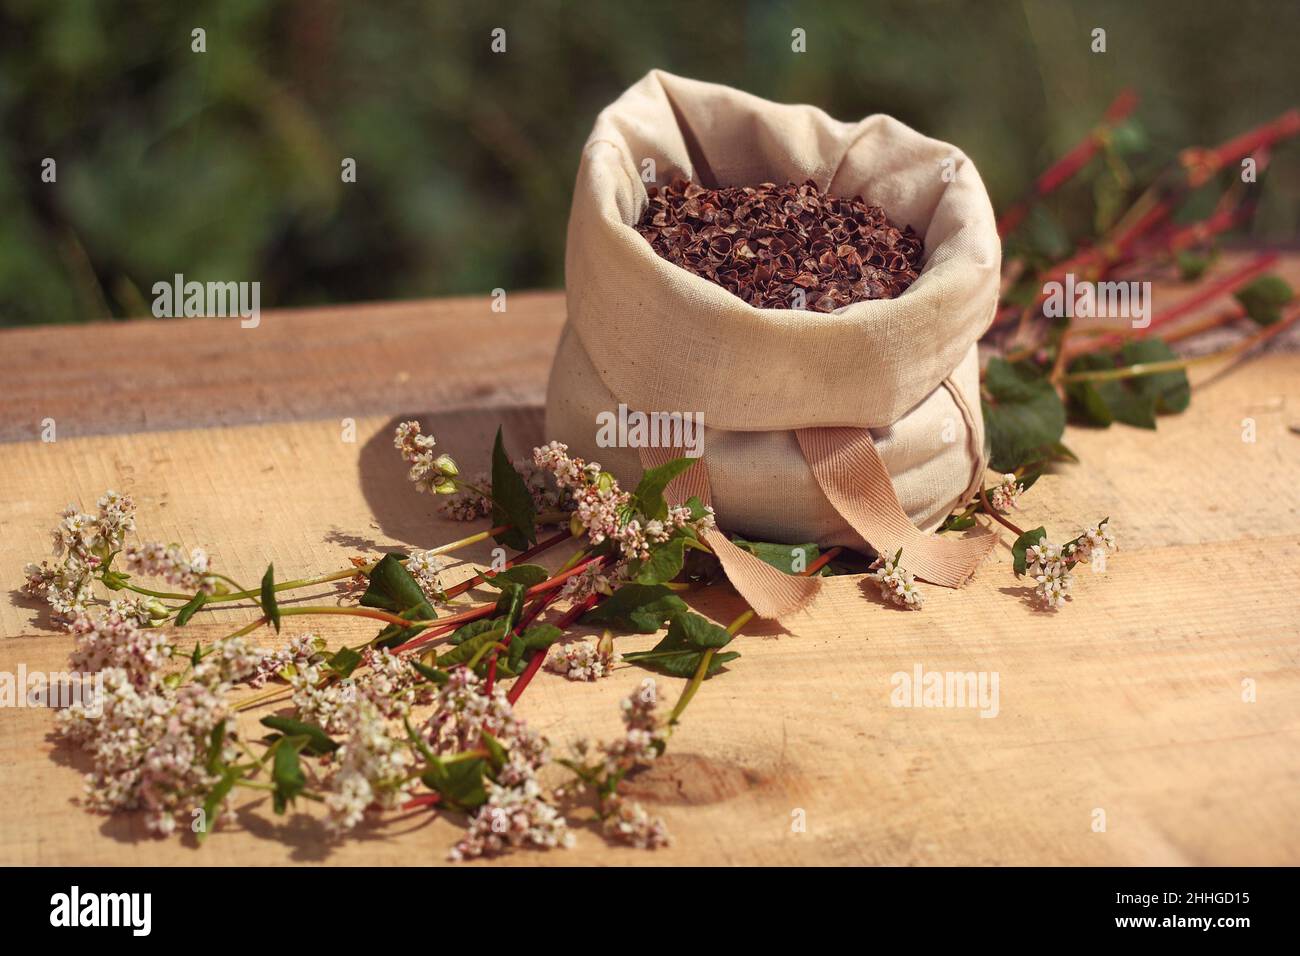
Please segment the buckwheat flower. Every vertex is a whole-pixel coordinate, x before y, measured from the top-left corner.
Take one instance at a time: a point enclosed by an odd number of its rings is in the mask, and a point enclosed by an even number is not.
[[[316,668],[324,659],[325,642],[315,634],[309,632],[292,637],[286,646],[270,651],[263,656],[257,667],[257,671],[246,680],[252,687],[262,687],[271,677],[278,677],[287,681],[302,668]]]
[[[358,700],[348,709],[345,722],[347,736],[335,753],[331,769],[323,782],[325,803],[329,812],[326,825],[336,833],[352,829],[363,819],[367,809],[374,805],[381,809],[393,809],[409,797],[415,781],[408,779],[415,761],[405,741],[389,734],[387,722],[370,700]]]
[[[1018,498],[1024,491],[1023,485],[1018,482],[1016,476],[1012,473],[1002,474],[1000,484],[989,492],[989,504],[998,512],[1007,513],[1014,507]]]
[[[441,583],[439,573],[446,565],[443,559],[431,551],[414,551],[406,561],[406,569],[416,581],[425,595],[431,599],[442,598],[444,589]]]
[[[257,683],[263,674],[266,660],[273,655],[268,650],[255,645],[244,636],[230,636],[215,641],[194,669],[195,680],[213,684]]]
[[[602,807],[602,831],[607,838],[628,844],[639,849],[655,849],[671,845],[672,839],[663,820],[658,817],[652,817],[640,803],[627,800],[615,793],[604,801]]]
[[[492,503],[486,498],[474,491],[466,489],[445,496],[439,506],[440,512],[453,520],[462,521],[470,521],[490,516],[492,512]],[[473,483],[480,488],[490,486],[491,476],[485,472],[479,472],[474,476]]]
[[[44,561],[40,565],[29,564],[24,568],[25,580],[22,590],[31,596],[42,599],[50,606],[52,619],[66,626],[76,619],[94,599],[92,582],[95,564],[88,563],[75,554],[68,553],[56,567]],[[90,561],[97,562],[93,555]]]
[[[107,811],[144,809],[146,826],[155,834],[164,835],[174,831],[178,812],[188,817],[191,808],[201,805],[218,778],[208,768],[214,738],[217,742],[217,756],[224,760],[236,759],[233,743],[233,715],[224,703],[224,687],[189,681],[174,692],[161,685],[139,688],[123,668],[103,670],[104,690],[98,715],[89,715],[80,706],[60,711],[55,720],[72,739],[79,741],[92,758],[92,770],[86,778],[86,800],[92,808]]]
[[[416,486],[419,491],[437,494],[453,494],[458,490],[455,479],[460,472],[455,460],[447,455],[434,455],[432,450],[436,444],[434,437],[421,434],[419,422],[409,421],[396,426],[394,445],[410,465],[409,478]]]
[[[434,698],[433,689],[417,673],[407,660],[384,648],[366,648],[362,655],[361,668],[353,675],[358,696],[370,702],[382,716],[390,719],[408,716],[412,707],[427,703]]]
[[[913,574],[900,566],[901,549],[892,557],[879,556],[871,567],[870,579],[878,586],[883,597],[889,602],[904,608],[918,610],[923,608],[925,596],[915,581]]]
[[[1099,523],[1088,527],[1078,540],[1078,560],[1091,564],[1094,570],[1100,573],[1105,571],[1108,555],[1116,550],[1116,540],[1110,525],[1109,519],[1105,519]]]
[[[155,598],[134,597],[120,597],[109,600],[108,611],[113,614],[132,619],[138,626],[146,627],[169,616],[169,612],[165,605]]]
[[[616,741],[602,745],[605,772],[609,776],[618,778],[635,767],[653,762],[663,750],[664,744],[659,728],[659,722],[656,712],[657,692],[654,680],[646,680],[635,693],[620,702],[621,715],[625,726],[624,736]]]
[[[156,629],[141,627],[135,618],[110,610],[102,614],[83,612],[74,619],[70,628],[75,644],[69,656],[69,667],[75,672],[92,673],[111,669],[121,671],[135,687],[145,689],[157,683],[158,673],[171,659],[174,649],[167,635]]]
[[[510,848],[527,846],[542,849],[572,847],[574,839],[565,819],[558,810],[544,799],[541,785],[534,779],[530,779],[521,787],[504,787],[490,781],[485,781],[488,798],[486,803],[477,811],[465,836],[449,853],[449,858],[456,861],[496,854]]]
[[[1056,609],[1062,607],[1070,595],[1073,583],[1073,575],[1071,569],[1077,558],[1076,548],[1071,544],[1061,547],[1044,539],[1026,549],[1027,574],[1035,583],[1034,598],[1037,604],[1044,609]]]
[[[200,590],[207,594],[215,593],[217,579],[210,574],[209,557],[203,549],[195,548],[187,556],[177,544],[165,546],[159,543],[128,546],[124,556],[128,569],[141,575],[161,578],[174,585],[189,590]]]
[[[567,579],[563,584],[558,598],[579,601],[585,600],[594,594],[612,595],[614,577],[602,570],[601,562],[597,561],[586,566],[577,574]]]
[[[394,445],[399,451],[406,462],[413,462],[429,452],[437,444],[434,436],[421,434],[421,424],[417,421],[406,421],[397,425],[395,431]]]
[[[602,650],[596,641],[586,640],[553,648],[546,662],[547,669],[559,674],[572,681],[594,681],[610,674],[614,656]]]
[[[57,558],[69,553],[84,558],[91,555],[99,534],[98,526],[95,516],[78,512],[75,506],[70,504],[62,513],[59,522],[51,533],[53,553]]]
[[[109,553],[121,550],[124,545],[125,533],[135,530],[135,505],[131,496],[121,494],[109,489],[97,501],[98,516],[97,521],[99,543]]]

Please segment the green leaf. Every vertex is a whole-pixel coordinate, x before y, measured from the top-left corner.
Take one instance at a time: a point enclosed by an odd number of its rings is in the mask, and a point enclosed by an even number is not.
[[[540,624],[531,626],[524,630],[521,635],[515,637],[513,643],[517,642],[529,650],[543,650],[548,648],[562,637],[563,633],[558,627],[548,624]]]
[[[261,724],[271,729],[276,730],[287,736],[300,736],[306,739],[305,749],[311,754],[319,756],[333,752],[341,746],[330,737],[319,725],[281,716],[271,715],[261,719]]]
[[[688,644],[703,649],[724,647],[733,639],[733,635],[724,628],[695,613],[687,611],[673,616],[666,639],[675,641],[684,646]]]
[[[1090,424],[1106,427],[1117,421],[1143,428],[1155,429],[1155,401],[1135,389],[1129,384],[1131,380],[1074,381],[1067,386],[1067,394],[1075,411]],[[1111,356],[1093,353],[1081,356],[1069,364],[1068,371],[1073,372],[1115,369],[1115,361]]]
[[[276,744],[272,770],[273,794],[273,809],[276,814],[282,814],[285,810],[306,787],[306,779],[301,768],[299,755],[301,750],[308,742],[308,737],[304,736],[281,737]]]
[[[950,514],[939,530],[940,532],[965,530],[978,524],[974,515],[966,515]]]
[[[397,555],[389,554],[379,561],[369,575],[369,586],[359,602],[362,606],[378,608],[410,620],[433,620],[437,615],[423,591]],[[391,623],[372,642],[375,647],[388,647],[404,643],[420,633],[421,628],[405,628]]]
[[[199,591],[181,608],[177,612],[174,623],[178,627],[184,627],[197,611],[203,606],[207,599],[207,595],[203,592]]]
[[[1203,255],[1187,251],[1181,251],[1175,256],[1180,277],[1183,281],[1193,282],[1200,279],[1217,258],[1217,253]]]
[[[436,685],[440,686],[447,683],[451,676],[445,671],[431,667],[419,661],[413,660],[410,662],[415,670],[428,681]]]
[[[522,610],[526,591],[521,585],[505,582],[502,586],[502,593],[497,603],[494,616],[498,618],[503,634],[508,634],[513,630]]]
[[[732,543],[754,555],[770,565],[788,574],[801,574],[819,555],[818,546],[814,543],[793,545],[773,543],[747,541],[737,537],[732,539]]]
[[[458,645],[475,636],[496,629],[500,629],[500,622],[492,619],[479,619],[460,626],[449,638],[448,643],[452,645]]]
[[[658,585],[672,580],[681,572],[684,561],[684,549],[688,539],[681,537],[675,537],[653,547],[649,557],[636,563],[632,580],[638,584],[649,585]]]
[[[1015,542],[1012,549],[1014,565],[1014,571],[1017,576],[1023,575],[1027,569],[1027,553],[1028,548],[1041,542],[1046,536],[1045,527],[1039,527],[1023,533]]]
[[[623,661],[670,676],[690,678],[698,671],[702,658],[705,652],[688,648],[684,649],[661,649],[663,642],[651,651],[627,653],[623,655]],[[715,653],[711,658],[705,676],[710,678],[721,671],[724,665],[740,656],[738,652]]]
[[[201,844],[213,829],[219,814],[221,806],[233,788],[240,775],[238,771],[230,767],[226,767],[220,771],[220,778],[208,793],[205,798],[203,806],[203,817],[204,827],[195,834],[197,839]]]
[[[549,579],[550,575],[546,569],[538,565],[526,564],[505,569],[490,576],[485,576],[484,580],[489,584],[495,587],[501,588],[508,583],[519,585],[526,589],[531,588]]]
[[[1273,324],[1281,319],[1281,308],[1293,300],[1294,293],[1290,285],[1280,277],[1274,274],[1260,277],[1235,293],[1235,297],[1243,307],[1250,318],[1260,325],[1265,326]]]
[[[261,581],[261,602],[263,613],[273,625],[278,634],[281,628],[281,617],[274,588],[274,572],[272,563],[268,567]]]
[[[709,650],[716,650],[727,645],[734,637],[727,630],[692,612],[684,611],[674,615],[667,634],[651,651],[627,653],[622,656],[625,661],[674,676],[691,677],[698,670],[704,653]],[[713,654],[706,671],[706,676],[711,676],[719,671],[725,663],[738,657],[738,653]]]
[[[1149,139],[1145,126],[1135,117],[1131,116],[1111,129],[1109,133],[1109,140],[1112,147],[1122,155],[1144,152],[1148,147]]]
[[[425,785],[440,794],[445,802],[453,809],[469,810],[482,805],[487,799],[483,779],[488,767],[487,762],[480,758],[445,761],[426,753],[426,758],[429,762],[429,769],[421,778]]]
[[[627,632],[642,633],[656,633],[674,614],[686,610],[686,604],[669,589],[661,585],[644,585],[632,583],[623,586],[585,615],[585,621],[590,624]]]
[[[496,434],[492,458],[492,486],[491,493],[494,500],[492,521],[494,525],[510,524],[511,528],[494,538],[498,543],[517,550],[523,550],[536,541],[535,521],[536,511],[532,495],[523,479],[515,469],[504,449],[502,431],[500,426]]]
[[[1191,395],[1189,381],[1185,369],[1175,369],[1128,379],[1135,393],[1153,404],[1155,411],[1161,413],[1180,413],[1189,407]],[[1121,360],[1126,365],[1145,364],[1173,360],[1178,357],[1163,340],[1154,337],[1126,343],[1121,350]]]
[[[489,753],[492,766],[494,770],[500,770],[507,760],[507,752],[499,740],[487,731],[483,731],[481,736],[484,747]]]
[[[210,774],[217,774],[224,765],[222,751],[226,735],[226,721],[223,720],[216,725],[209,734],[209,744],[206,756],[206,766]]]
[[[990,466],[999,472],[1008,472],[1041,456],[1041,452],[1060,441],[1065,427],[1065,409],[1055,389],[1040,370],[1027,363],[1011,364],[995,356],[989,361],[984,378],[982,403],[987,435],[991,445]]]
[[[109,570],[105,571],[102,579],[105,586],[110,590],[117,591],[125,587],[131,576],[123,572]]]
[[[498,621],[494,627],[464,641],[444,654],[438,656],[436,662],[440,668],[446,668],[453,665],[466,663],[475,657],[479,650],[500,640],[506,632]]]
[[[1028,253],[1037,259],[1052,262],[1059,261],[1068,255],[1073,245],[1062,222],[1042,204],[1038,203],[1033,206],[1017,232],[1017,244],[1024,247]]]
[[[326,667],[343,679],[348,678],[362,660],[362,656],[357,650],[344,646],[326,659]]]
[[[664,464],[645,471],[633,495],[632,505],[648,519],[662,519],[667,515],[668,506],[663,496],[664,491],[672,480],[696,464],[698,458],[683,457],[668,461]]]
[[[376,608],[398,614],[418,607],[429,608],[429,618],[434,616],[423,591],[397,555],[387,554],[379,561],[369,574],[369,586],[359,602],[362,606]]]

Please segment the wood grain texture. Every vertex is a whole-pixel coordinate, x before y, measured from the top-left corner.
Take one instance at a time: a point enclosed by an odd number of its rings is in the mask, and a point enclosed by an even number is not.
[[[1179,864],[1300,864],[1300,513],[1299,355],[1270,354],[1195,392],[1189,413],[1161,419],[1159,431],[1070,429],[1066,439],[1083,460],[1046,476],[1028,496],[1019,522],[1064,536],[1109,513],[1122,543],[1105,576],[1080,575],[1075,603],[1052,615],[1030,611],[1004,542],[963,592],[933,588],[921,614],[886,608],[855,579],[832,580],[814,608],[783,623],[749,627],[735,644],[743,656],[699,691],[661,764],[634,784],[635,795],[667,820],[677,844],[657,853],[611,848],[587,828],[572,851],[510,855],[508,863]],[[481,466],[498,421],[517,451],[541,439],[539,400],[563,309],[559,296],[515,297],[503,318],[478,300],[264,316],[266,346],[235,348],[257,330],[220,330],[207,360],[181,364],[187,349],[152,324],[0,333],[7,388],[0,397],[11,442],[0,448],[0,671],[63,669],[70,638],[48,629],[40,609],[16,593],[23,563],[45,555],[54,514],[71,500],[87,505],[107,486],[134,494],[140,507],[140,536],[209,547],[218,569],[250,582],[273,560],[281,578],[343,566],[349,556],[399,546],[430,546],[463,531],[410,489],[390,441],[397,416],[416,415],[469,468]],[[364,829],[352,840],[330,843],[311,806],[278,819],[257,795],[240,799],[238,825],[198,847],[186,839],[152,840],[134,816],[93,816],[78,806],[81,760],[52,738],[48,710],[0,709],[0,864],[442,863],[460,827],[428,812]],[[556,742],[618,733],[617,704],[646,674],[623,666],[608,680],[585,686],[543,672],[520,701],[520,713]],[[1000,712],[891,706],[891,676],[924,670],[998,673]],[[496,376],[504,350],[446,337],[470,322],[504,322],[517,347],[508,376]],[[180,643],[216,637],[252,615],[238,609],[194,620]],[[726,623],[744,606],[723,586],[690,598],[704,614]],[[370,626],[330,618],[315,628],[334,645],[373,634]],[[32,441],[31,415],[48,404],[61,424],[57,443]],[[340,417],[356,418],[357,442],[341,441]],[[370,323],[388,330],[381,346],[356,330]],[[655,637],[620,638],[622,650],[648,648]],[[659,680],[669,704],[685,682]],[[1256,442],[1241,441],[1244,418],[1255,420]],[[1259,688],[1255,704],[1241,700],[1245,678]],[[1095,809],[1106,811],[1106,833],[1092,832]],[[791,831],[795,811],[805,812],[807,832]],[[46,374],[19,366],[44,355]],[[149,349],[169,370],[152,371]]]

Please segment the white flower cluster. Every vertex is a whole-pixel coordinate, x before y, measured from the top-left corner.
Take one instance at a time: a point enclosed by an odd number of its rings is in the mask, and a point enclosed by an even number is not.
[[[24,569],[25,579],[23,590],[30,595],[44,599],[50,607],[55,620],[66,625],[71,623],[93,598],[92,580],[96,571],[117,552],[123,548],[126,533],[135,529],[135,506],[132,497],[108,490],[97,501],[98,515],[82,514],[73,504],[63,511],[59,525],[52,531],[53,553],[58,562],[29,563]]]
[[[187,590],[202,591],[208,594],[214,593],[217,581],[210,573],[209,558],[205,550],[196,547],[188,555],[177,545],[163,545],[159,543],[148,543],[141,545],[128,547],[123,555],[129,571],[150,577],[161,578],[172,584]]]
[[[1012,473],[1002,474],[999,485],[992,489],[989,493],[989,502],[993,509],[1004,514],[1010,511],[1016,504],[1018,498],[1024,491],[1024,486],[1018,482],[1016,475]]]
[[[414,551],[406,561],[405,568],[410,573],[425,595],[431,600],[440,598],[444,590],[439,574],[446,566],[444,559],[430,551]]]
[[[555,647],[546,662],[547,669],[572,681],[594,681],[608,675],[617,657],[609,650],[603,648],[599,642],[591,640],[583,641]]]
[[[394,444],[410,467],[409,477],[419,491],[437,494],[454,494],[457,490],[456,477],[460,474],[456,462],[448,455],[435,456],[432,449],[437,445],[434,436],[421,434],[421,427],[418,421],[406,421],[396,427]]]
[[[547,472],[536,465],[532,460],[522,458],[513,460],[513,466],[523,480],[532,498],[535,511],[540,514],[572,509],[572,504],[567,495],[556,489]],[[466,489],[446,497],[438,508],[445,516],[458,521],[470,521],[491,516],[492,503],[476,491]],[[489,487],[491,483],[491,474],[481,470],[473,476],[472,483],[479,488]]]
[[[900,566],[901,548],[892,558],[878,557],[871,567],[870,577],[880,589],[882,596],[889,602],[904,608],[918,610],[923,608],[925,595],[916,584],[913,574]]]
[[[303,720],[317,724],[329,733],[345,733],[350,731],[358,718],[357,704],[365,703],[383,718],[394,719],[409,716],[412,707],[430,701],[432,693],[408,662],[385,649],[367,648],[362,654],[361,662],[353,675],[344,680],[327,682],[323,659],[312,657],[295,661],[288,679],[293,691],[292,699]]]
[[[1055,545],[1044,538],[1026,550],[1027,575],[1035,581],[1034,600],[1042,609],[1053,610],[1062,607],[1071,596],[1073,587],[1073,569],[1079,563],[1090,563],[1097,572],[1105,571],[1107,556],[1117,546],[1108,519],[1088,528],[1078,539],[1063,546]]]
[[[142,629],[137,619],[110,608],[106,614],[97,615],[83,611],[72,623],[70,629],[74,638],[74,647],[69,657],[69,667],[73,672],[94,673],[102,670],[119,669],[132,685],[138,688],[147,688],[154,682],[156,672],[171,659],[173,648],[166,634],[156,629]]]
[[[672,839],[662,818],[652,817],[640,803],[624,799],[616,794],[605,801],[603,808],[602,832],[607,838],[628,844],[639,849],[655,849],[671,845]]]
[[[370,808],[395,809],[408,797],[416,783],[410,777],[414,759],[405,741],[393,736],[383,712],[369,699],[357,698],[351,702],[336,722],[344,726],[347,736],[333,756],[329,770],[322,782],[325,803],[328,810],[327,825],[336,834],[355,828]]]
[[[495,772],[495,781],[484,781],[489,799],[475,813],[465,837],[450,850],[450,859],[460,860],[498,853],[510,847],[530,846],[537,848],[570,847],[574,841],[565,819],[551,803],[536,775],[548,758],[548,742],[516,717],[502,687],[496,685],[490,694],[484,692],[476,675],[466,667],[452,672],[451,678],[439,691],[433,714],[423,731],[427,744],[436,756],[449,756],[482,746],[484,732],[490,733],[506,752],[505,764]]]
[[[648,557],[652,545],[668,539],[674,530],[690,526],[701,536],[716,527],[712,509],[706,506],[701,518],[693,519],[689,508],[680,505],[670,508],[666,521],[650,520],[644,525],[632,512],[632,496],[620,488],[616,479],[597,463],[569,456],[567,445],[554,441],[534,449],[534,464],[553,477],[560,490],[570,496],[574,504],[576,520],[586,532],[592,546],[598,546],[608,539],[616,542],[624,561]]]
[[[607,791],[601,802],[602,830],[606,837],[643,849],[653,849],[669,845],[671,841],[666,825],[661,818],[651,816],[639,803],[627,800],[617,793],[618,782],[630,771],[653,762],[663,750],[659,721],[655,711],[658,700],[655,682],[647,679],[633,694],[621,701],[621,713],[625,728],[624,736],[618,740],[602,746]]]
[[[604,566],[602,562],[596,561],[587,565],[579,572],[565,581],[558,596],[559,600],[569,599],[577,602],[585,600],[595,594],[612,595],[616,581],[603,570]]]
[[[192,672],[190,680],[175,688],[160,669],[173,655],[162,634],[138,628],[133,620],[111,612],[104,618],[81,617],[73,624],[77,640],[70,667],[98,671],[103,677],[103,696],[88,707],[84,700],[59,712],[55,719],[62,732],[87,752],[93,764],[84,788],[89,806],[102,811],[144,809],[147,827],[160,836],[174,831],[178,814],[187,820],[220,778],[214,769],[223,762],[236,759],[234,715],[225,702],[231,683],[249,678],[262,656],[239,637],[220,640]]]
[[[324,660],[325,641],[313,633],[304,633],[291,638],[286,646],[266,652],[254,674],[249,677],[248,682],[255,687],[262,687],[271,677],[278,677],[289,682],[300,668],[318,665]]]

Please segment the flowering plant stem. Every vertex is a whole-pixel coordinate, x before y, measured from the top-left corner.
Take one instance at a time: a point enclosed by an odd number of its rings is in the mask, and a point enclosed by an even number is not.
[[[668,727],[674,727],[704,680],[717,648],[709,648],[703,654],[695,673],[668,717]],[[841,547],[833,547],[813,561],[800,575],[806,577],[814,575],[843,551]],[[734,637],[747,624],[754,618],[756,612],[751,608],[741,614],[727,626],[726,631]]]
[[[1228,348],[1209,354],[1187,358],[1136,364],[1119,368],[1082,371],[1060,375],[1059,381],[1063,383],[1113,381],[1187,368],[1193,365],[1218,360],[1232,361],[1259,345],[1271,339],[1300,320],[1300,308],[1293,308],[1283,319],[1265,328],[1244,340]]]

